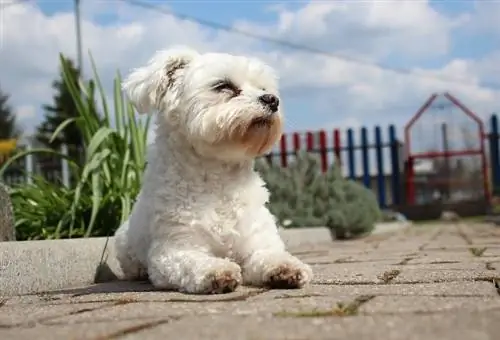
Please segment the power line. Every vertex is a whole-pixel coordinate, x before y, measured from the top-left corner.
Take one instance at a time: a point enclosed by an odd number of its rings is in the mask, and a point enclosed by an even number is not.
[[[308,53],[344,61],[350,63],[365,66],[399,74],[437,80],[449,83],[453,83],[466,86],[471,84],[464,83],[462,79],[450,78],[432,75],[417,73],[413,70],[401,68],[396,68],[369,62],[359,59],[337,55],[323,50],[289,41],[262,35],[246,31],[219,23],[175,12],[165,8],[141,1],[133,0],[120,0],[133,6],[140,7],[180,19],[189,21],[218,30],[224,31],[237,34],[276,45]],[[485,84],[481,87],[490,89],[495,91],[500,90],[500,84],[493,83]]]

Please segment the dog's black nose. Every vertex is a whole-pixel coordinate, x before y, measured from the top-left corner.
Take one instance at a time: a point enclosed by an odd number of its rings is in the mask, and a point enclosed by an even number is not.
[[[270,94],[265,94],[259,97],[259,101],[266,106],[274,113],[278,110],[279,104],[279,99],[277,96]]]

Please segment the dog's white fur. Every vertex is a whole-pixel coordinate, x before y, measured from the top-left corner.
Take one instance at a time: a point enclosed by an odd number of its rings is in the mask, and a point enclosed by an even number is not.
[[[282,115],[279,109],[274,114],[258,98],[264,94],[278,95],[277,77],[269,66],[256,59],[219,53],[202,54],[184,46],[156,53],[146,66],[133,71],[124,82],[123,88],[139,113],[158,112],[155,143],[148,150],[148,162],[143,179],[143,186],[128,221],[117,230],[115,237],[117,255],[126,279],[141,279],[147,277],[155,287],[191,293],[219,293],[232,291],[241,283],[260,286],[296,288],[304,285],[312,279],[311,268],[287,252],[278,232],[274,218],[265,206],[269,196],[265,184],[253,169],[254,158],[268,151],[281,135]],[[255,118],[265,117],[267,124],[255,124]],[[235,87],[222,85],[226,80]]]

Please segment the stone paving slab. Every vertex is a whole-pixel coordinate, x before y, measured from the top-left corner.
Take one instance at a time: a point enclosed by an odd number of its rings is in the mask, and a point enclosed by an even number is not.
[[[100,323],[86,323],[59,325],[47,325],[39,324],[33,327],[16,328],[4,329],[0,328],[0,339],[24,340],[45,339],[61,339],[70,340],[93,339],[113,339],[112,335],[115,333],[119,334],[124,330],[137,330],[144,326],[145,323],[149,321],[148,326],[152,326],[160,321],[163,322],[163,319],[156,318],[155,320],[119,321]]]
[[[495,334],[499,329],[498,320],[500,313],[474,315],[465,313],[417,316],[399,315],[387,316],[364,316],[353,318],[346,318],[331,320],[323,318],[275,318],[257,317],[253,318],[224,316],[210,316],[197,319],[199,329],[193,329],[186,320],[160,325],[157,329],[142,332],[141,339],[156,339],[157,334],[162,334],[162,339],[175,339],[181,332],[184,339],[285,339],[387,339],[454,339],[496,339]],[[130,334],[122,339],[137,339],[135,335]]]
[[[437,296],[377,296],[367,304],[360,307],[360,312],[368,314],[403,313],[436,313],[436,312],[464,310],[471,311],[484,311],[500,309],[500,299],[489,296],[479,297],[459,297]]]
[[[52,339],[90,339],[94,340],[109,339],[180,339],[182,333],[182,339],[218,339],[223,340],[246,339],[250,340],[265,339],[273,340],[284,339],[302,340],[311,339],[323,340],[336,339],[373,339],[400,340],[441,339],[446,340],[467,339],[492,340],[497,339],[499,328],[498,322],[500,314],[497,310],[493,312],[470,313],[464,312],[421,315],[365,315],[353,318],[341,318],[333,320],[324,318],[278,318],[220,315],[203,316],[196,319],[196,328],[190,319],[175,320],[159,319],[136,321],[119,321],[108,323],[84,323],[75,325],[53,326],[37,326],[29,329],[13,330],[0,330],[0,336],[4,339],[32,340],[40,338],[40,334],[51,334]]]
[[[38,323],[44,323],[54,318],[65,316],[78,314],[107,306],[114,305],[111,303],[95,303],[73,304],[72,303],[59,305],[45,304],[16,305],[6,305],[1,308],[0,321],[0,328],[13,327],[21,326],[22,327],[29,327],[37,324]]]
[[[372,340],[409,339],[497,339],[500,329],[500,256],[486,251],[500,248],[500,234],[487,225],[446,224],[431,226],[417,226],[388,235],[373,235],[367,238],[344,242],[298,245],[290,250],[312,266],[315,272],[313,284],[298,290],[269,290],[241,286],[236,292],[222,295],[186,295],[181,293],[155,291],[148,282],[109,282],[42,293],[0,298],[0,339],[96,339],[311,339],[368,339]],[[489,246],[474,244],[475,239],[483,243],[487,234]],[[488,247],[483,251],[472,251],[468,248]]]
[[[435,269],[426,269],[423,267],[420,269],[406,269],[401,271],[391,282],[408,284],[417,283],[430,283],[460,281],[491,281],[498,276],[498,272],[493,272],[485,269],[483,270],[450,270],[445,268],[437,270]]]

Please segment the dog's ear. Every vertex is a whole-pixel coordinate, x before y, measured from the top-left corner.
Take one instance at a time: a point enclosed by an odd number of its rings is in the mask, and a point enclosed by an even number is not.
[[[177,85],[185,68],[199,53],[192,49],[185,47],[175,47],[170,49],[158,52],[151,58],[146,66],[133,70],[123,83],[122,87],[130,100],[134,105],[139,113],[149,113],[160,108],[161,101],[165,98],[168,100],[175,97],[177,91],[179,90]]]

